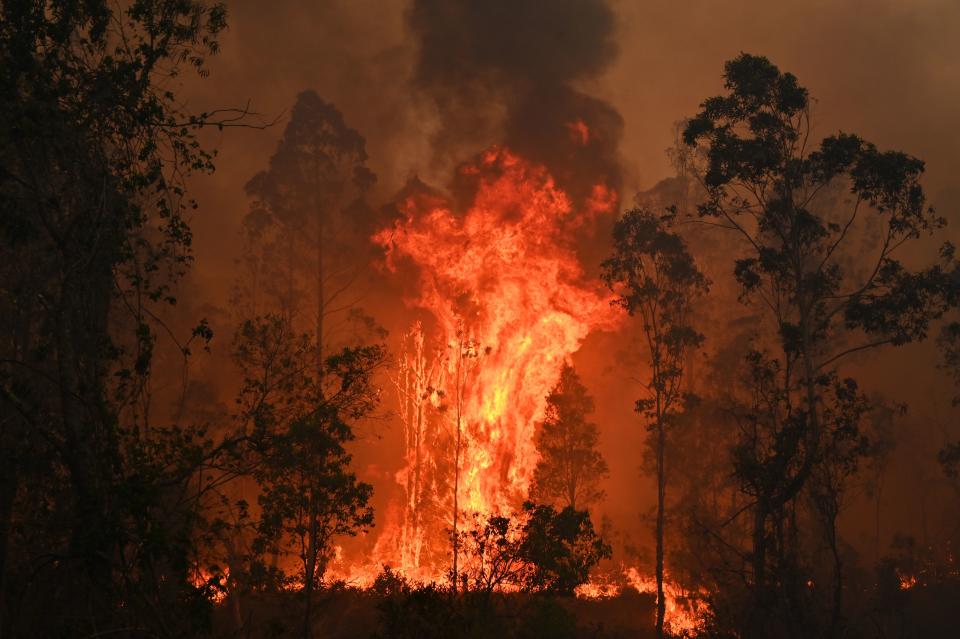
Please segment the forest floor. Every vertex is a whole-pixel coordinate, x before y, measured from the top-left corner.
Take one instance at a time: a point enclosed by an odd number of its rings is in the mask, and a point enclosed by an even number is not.
[[[489,637],[499,639],[523,638],[580,639],[648,639],[654,636],[654,596],[627,590],[614,597],[598,599],[563,597],[545,598],[519,594],[498,595],[492,613],[485,612],[480,622],[485,628],[466,629],[462,605],[455,624],[458,631],[456,637]],[[393,607],[393,627],[388,629],[389,608],[398,601],[374,592],[350,588],[343,588],[318,592],[314,606],[313,635],[315,639],[368,639],[401,637],[405,639],[456,639],[444,626],[443,618],[451,619],[450,611],[435,599],[432,603],[419,600]],[[251,596],[238,607],[229,598],[217,605],[214,617],[214,637],[272,638],[302,637],[302,603],[298,593]]]

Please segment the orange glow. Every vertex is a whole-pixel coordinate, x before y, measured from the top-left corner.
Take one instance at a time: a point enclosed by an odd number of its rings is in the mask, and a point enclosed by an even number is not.
[[[453,478],[459,369],[461,397],[461,448],[458,498],[461,530],[471,514],[507,514],[518,510],[525,498],[538,457],[534,444],[534,426],[544,415],[545,401],[563,366],[591,331],[614,328],[621,317],[610,304],[610,296],[598,281],[586,281],[574,248],[574,234],[585,218],[616,209],[617,197],[605,185],[597,185],[597,197],[578,211],[544,168],[528,162],[505,149],[494,147],[460,170],[461,177],[476,184],[472,202],[461,215],[449,203],[434,195],[414,195],[399,204],[403,219],[372,237],[386,252],[388,269],[413,264],[419,273],[415,296],[408,300],[411,306],[430,312],[430,327],[417,323],[404,339],[395,377],[405,437],[404,466],[395,478],[405,493],[404,504],[391,504],[371,558],[358,564],[335,562],[334,572],[359,585],[370,582],[384,563],[413,579],[443,581],[450,564],[449,532],[453,518]],[[457,356],[462,347],[468,356]]]
[[[586,123],[582,120],[577,120],[567,124],[567,128],[570,133],[573,140],[581,145],[586,145],[590,139],[590,130]]]
[[[429,312],[432,322],[414,324],[402,341],[394,379],[404,431],[404,466],[395,476],[405,498],[389,507],[371,557],[352,561],[337,553],[327,575],[359,587],[369,587],[385,564],[414,582],[445,582],[451,563],[449,532],[452,527],[454,450],[459,388],[462,444],[458,495],[460,531],[474,512],[484,516],[515,513],[525,498],[538,457],[534,444],[534,425],[543,418],[546,398],[564,365],[591,331],[614,329],[621,319],[600,282],[586,280],[574,248],[574,234],[597,215],[617,210],[618,196],[604,184],[597,184],[579,211],[543,167],[532,164],[504,149],[494,147],[460,170],[462,178],[476,181],[473,202],[462,215],[450,203],[433,194],[417,193],[398,204],[404,218],[373,236],[373,241],[385,249],[388,269],[414,264],[419,278],[409,305]],[[666,626],[671,632],[693,634],[702,628],[706,606],[674,583],[666,583]],[[614,581],[593,580],[577,589],[577,596],[587,598],[615,597],[625,586],[644,593],[656,592],[655,580],[629,567]],[[570,127],[586,142],[590,133],[580,121]]]
[[[226,599],[227,593],[225,585],[229,580],[229,568],[224,568],[222,573],[218,574],[196,565],[190,579],[191,584],[198,589],[205,589],[209,596],[210,601],[217,604],[221,603]]]
[[[667,574],[664,584],[665,614],[664,627],[669,633],[679,636],[695,636],[704,629],[705,619],[709,609],[701,597],[706,592],[694,593],[685,590],[670,580]],[[641,575],[636,568],[630,567],[623,570],[618,579],[614,580],[595,579],[577,588],[576,593],[578,597],[593,599],[615,597],[623,591],[624,587],[632,588],[638,592],[656,595],[656,581],[654,577]]]
[[[899,575],[899,588],[902,590],[909,590],[916,586],[918,582],[917,576],[911,575]]]

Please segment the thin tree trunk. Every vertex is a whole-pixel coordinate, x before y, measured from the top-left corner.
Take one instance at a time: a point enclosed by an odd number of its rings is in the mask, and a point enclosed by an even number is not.
[[[415,461],[413,483],[413,517],[414,529],[419,540],[421,526],[422,514],[421,516],[422,480],[421,476],[422,456],[423,420],[423,400],[421,392],[418,389],[418,395],[416,402]],[[415,564],[419,567],[419,547],[415,549]]]
[[[13,518],[13,508],[16,498],[19,480],[18,474],[15,462],[10,461],[0,475],[2,479],[0,486],[0,637],[6,636],[7,585],[8,563],[8,550]]]
[[[458,586],[458,552],[459,548],[458,531],[458,513],[459,505],[458,500],[459,486],[461,437],[462,427],[461,423],[462,415],[462,394],[461,373],[463,353],[463,339],[462,334],[458,340],[458,356],[456,372],[456,402],[457,406],[456,425],[455,459],[453,501],[453,524],[452,547],[453,552],[452,569],[452,591],[456,595]]]
[[[833,556],[834,564],[834,579],[833,608],[831,614],[831,618],[830,637],[838,637],[840,633],[841,620],[843,600],[843,565],[841,556],[839,551],[836,527],[836,511],[834,511],[829,522],[829,535],[831,551]]]
[[[766,611],[767,594],[766,589],[766,547],[767,539],[766,532],[767,510],[762,503],[758,503],[754,513],[754,522],[752,538],[752,563],[754,600],[747,635],[748,639],[761,639],[762,633]]]
[[[656,566],[657,600],[656,634],[658,639],[662,639],[664,635],[665,600],[664,593],[664,534],[665,500],[665,431],[662,414],[658,414],[657,427],[657,467],[658,499],[656,529]],[[658,396],[658,407],[660,402]]]
[[[881,548],[881,511],[882,491],[883,487],[882,480],[882,474],[879,474],[877,481],[877,487],[875,505],[875,564],[879,564]]]
[[[303,635],[303,639],[312,639],[312,602],[313,588],[316,571],[317,543],[318,536],[316,507],[314,501],[314,495],[311,494],[309,513],[310,519],[310,524],[307,557],[305,564],[305,575],[304,591],[305,601]]]
[[[325,275],[324,262],[324,227],[322,215],[318,204],[317,211],[317,245],[316,249],[317,261],[317,292],[316,345],[316,362],[318,385],[323,379],[324,326],[325,302],[325,290],[324,279]]]

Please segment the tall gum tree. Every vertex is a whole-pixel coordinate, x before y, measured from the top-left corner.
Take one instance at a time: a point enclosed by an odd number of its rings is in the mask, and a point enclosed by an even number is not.
[[[128,1],[124,2],[51,0],[0,4],[0,304],[0,410],[3,414],[0,469],[0,635],[56,636],[66,634],[173,634],[193,620],[182,605],[198,595],[187,579],[195,500],[178,500],[203,457],[194,446],[197,431],[159,427],[150,411],[150,377],[160,309],[175,302],[173,285],[189,266],[191,238],[186,179],[191,172],[211,171],[213,155],[199,144],[195,131],[204,125],[244,126],[244,110],[186,112],[175,96],[175,77],[189,67],[205,76],[207,58],[219,50],[218,37],[227,23],[223,4],[193,0]],[[209,338],[209,327],[200,326],[197,334]],[[187,340],[176,345],[187,356]]]
[[[696,300],[707,291],[708,282],[698,268],[685,243],[670,227],[676,215],[675,209],[669,209],[662,217],[643,209],[634,209],[626,213],[614,226],[614,254],[602,264],[603,278],[619,296],[614,302],[639,319],[646,344],[646,363],[651,367],[647,386],[648,396],[636,401],[636,411],[646,419],[653,438],[651,447],[655,455],[657,480],[656,553],[657,607],[656,627],[657,637],[663,637],[665,612],[664,581],[664,535],[666,500],[666,460],[667,430],[688,398],[684,393],[685,361],[690,353],[700,347],[703,337],[692,326],[692,314]]]
[[[255,175],[245,187],[253,201],[244,221],[247,247],[244,256],[245,278],[239,283],[243,312],[252,317],[269,312],[283,315],[299,329],[310,325],[317,337],[317,373],[323,372],[324,352],[354,341],[348,331],[360,320],[366,320],[358,306],[362,293],[357,290],[366,262],[357,258],[355,237],[362,226],[364,216],[369,214],[363,199],[377,178],[366,166],[365,138],[348,126],[339,110],[309,89],[298,94],[288,124],[267,169]],[[313,300],[313,309],[302,304],[301,299]]]
[[[683,131],[686,145],[698,147],[702,163],[693,172],[707,195],[698,207],[699,221],[738,234],[743,250],[732,268],[744,302],[765,312],[770,327],[764,347],[774,349],[761,368],[775,381],[779,415],[788,414],[790,428],[775,428],[774,454],[755,459],[748,466],[769,479],[753,497],[754,526],[752,564],[755,611],[748,635],[763,635],[766,612],[778,586],[768,573],[767,539],[783,515],[786,504],[793,502],[825,460],[823,380],[836,374],[837,368],[853,354],[925,339],[930,325],[953,304],[948,276],[954,265],[953,247],[945,243],[940,252],[940,262],[914,271],[900,260],[904,246],[939,230],[946,222],[928,206],[920,181],[925,163],[903,152],[880,150],[858,136],[841,132],[817,142],[811,139],[810,97],[794,75],[782,72],[765,57],[743,54],[725,64],[725,94],[706,99]],[[827,631],[834,635],[840,632],[836,609]],[[840,589],[834,595],[835,609],[840,603]]]

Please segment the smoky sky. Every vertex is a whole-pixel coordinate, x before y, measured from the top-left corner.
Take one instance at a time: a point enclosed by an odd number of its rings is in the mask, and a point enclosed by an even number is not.
[[[621,187],[618,147],[624,121],[614,107],[577,89],[575,83],[598,77],[616,60],[615,14],[603,0],[560,0],[546,4],[533,2],[449,0],[414,0],[406,15],[417,52],[411,82],[436,103],[440,125],[432,141],[437,154],[463,154],[466,149],[501,143],[528,158],[545,165],[577,201],[583,199],[598,182],[617,190]]]

